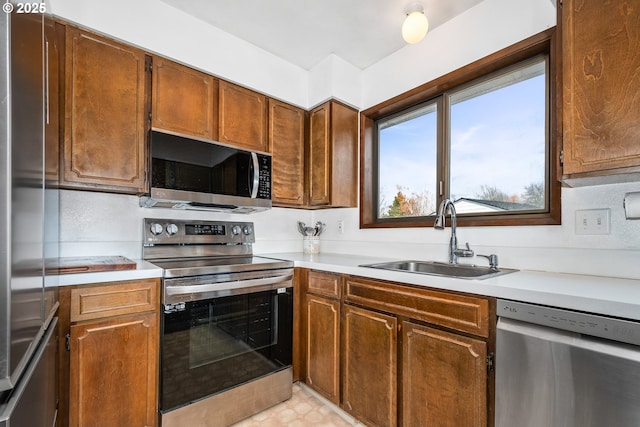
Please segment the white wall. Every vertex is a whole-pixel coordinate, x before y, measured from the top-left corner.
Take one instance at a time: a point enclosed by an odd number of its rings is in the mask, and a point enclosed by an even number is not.
[[[640,278],[640,220],[625,220],[623,201],[625,193],[640,190],[640,182],[579,188],[563,188],[562,193],[562,225],[554,226],[507,227],[459,227],[457,232],[460,246],[467,242],[475,252],[481,254],[497,253],[502,266],[523,269]],[[390,258],[427,259],[447,261],[450,228],[440,231],[429,227],[398,230],[378,229],[359,229],[359,209],[337,209],[335,210],[314,212],[314,220],[321,220],[327,224],[327,230],[322,237],[321,250],[328,252],[363,254]],[[575,214],[578,209],[611,209],[611,233],[607,235],[577,235],[575,225]],[[345,234],[339,234],[337,226],[339,219],[345,222]],[[482,264],[487,260],[476,258],[470,262]]]
[[[298,220],[305,222],[311,222],[311,212],[304,210],[275,208],[271,210],[248,215],[187,211],[158,208],[139,208],[137,196],[82,191],[62,190],[60,194],[60,256],[65,257],[97,255],[119,255],[137,259],[142,257],[143,218],[189,219],[246,221],[254,223],[256,238],[254,249],[255,253],[302,251],[302,241],[297,231],[296,224]]]
[[[449,22],[430,31],[422,42],[414,45],[408,45],[368,68],[362,73],[363,89],[361,107],[365,109],[422,84],[433,80],[472,62],[554,26],[556,21],[555,9],[549,0],[485,0]]]
[[[334,55],[307,72],[155,0],[124,1],[50,0],[52,13],[95,29],[300,106],[308,108],[332,96],[358,107],[367,108],[552,26],[555,21],[555,10],[549,0],[486,0],[459,17],[435,29],[419,45],[409,45],[363,71],[358,70]],[[532,269],[640,278],[640,220],[625,221],[621,203],[627,191],[640,191],[640,182],[562,190],[562,226],[459,228],[459,240],[470,244],[477,253],[497,253],[503,266]],[[321,250],[327,252],[367,254],[392,258],[446,259],[449,230],[443,232],[431,229],[377,230],[360,230],[357,208],[314,211],[274,209],[268,212],[232,218],[255,222],[257,235],[256,252],[301,251],[301,239],[296,230],[296,221],[326,221],[328,228],[321,240]],[[76,191],[63,191],[61,197],[61,255],[121,255],[137,258],[141,254],[142,222],[143,217],[225,219],[230,215],[139,208],[137,197]],[[611,208],[611,234],[603,236],[584,236],[575,234],[575,210],[595,208]],[[337,234],[337,220],[345,221],[345,234]]]
[[[309,108],[313,107],[320,104],[330,98],[337,98],[351,105],[356,108],[360,107],[362,91],[362,71],[352,65],[336,55],[332,54],[309,71]]]

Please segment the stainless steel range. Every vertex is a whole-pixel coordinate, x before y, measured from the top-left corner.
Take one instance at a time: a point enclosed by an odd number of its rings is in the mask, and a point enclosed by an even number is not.
[[[253,224],[249,222],[187,221],[159,219],[144,219],[143,258],[164,269],[161,330],[160,416],[163,427],[194,425],[205,427],[227,426],[291,397],[292,381],[293,262],[253,256],[252,248],[255,238]]]

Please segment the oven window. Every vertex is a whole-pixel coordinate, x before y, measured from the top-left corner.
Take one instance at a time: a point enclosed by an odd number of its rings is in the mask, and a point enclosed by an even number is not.
[[[192,324],[189,330],[189,357],[191,369],[246,353],[260,351],[278,344],[277,316],[271,316],[271,310],[277,312],[278,299],[272,300],[272,296],[268,293],[248,294],[242,298],[230,297],[211,300],[202,304],[194,304],[191,313],[191,320]]]
[[[162,410],[169,410],[283,369],[291,365],[292,331],[292,290],[287,288],[287,292],[269,291],[223,297],[208,300],[191,302],[180,305],[166,306],[163,318],[162,367]]]

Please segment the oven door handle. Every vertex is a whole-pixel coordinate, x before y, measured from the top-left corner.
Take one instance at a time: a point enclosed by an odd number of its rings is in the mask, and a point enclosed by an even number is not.
[[[288,274],[278,276],[254,279],[250,279],[227,282],[193,285],[171,285],[165,286],[165,295],[169,297],[173,296],[191,294],[199,294],[215,292],[220,294],[220,296],[248,293],[255,291],[283,288],[289,288],[293,287],[293,274]]]

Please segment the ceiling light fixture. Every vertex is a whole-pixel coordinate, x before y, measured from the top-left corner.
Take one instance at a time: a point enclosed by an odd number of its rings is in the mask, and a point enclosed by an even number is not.
[[[409,6],[406,13],[407,15],[402,27],[402,34],[403,38],[407,43],[412,44],[417,43],[423,39],[427,33],[429,24],[422,5],[418,3],[414,3]]]

